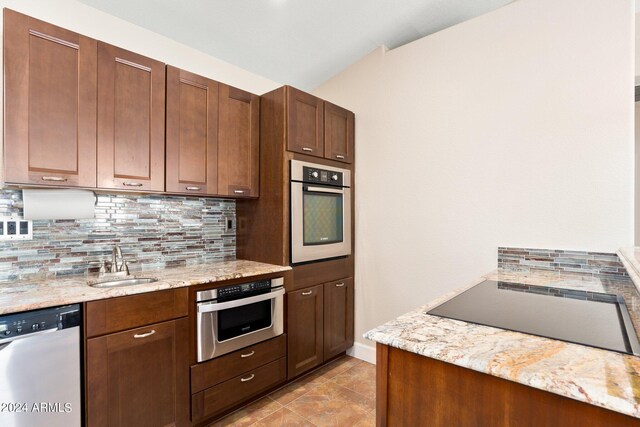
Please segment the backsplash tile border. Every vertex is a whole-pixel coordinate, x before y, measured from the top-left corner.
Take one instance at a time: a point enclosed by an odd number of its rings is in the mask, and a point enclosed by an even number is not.
[[[612,253],[565,250],[542,249],[526,248],[498,247],[498,268],[509,270],[538,270],[555,271],[566,273],[590,274],[609,278],[630,279],[626,269],[616,254]]]
[[[226,199],[144,194],[108,194],[98,193],[95,218],[78,220],[33,220],[33,240],[7,241],[0,242],[0,282],[34,278],[49,278],[97,272],[98,267],[95,263],[110,258],[113,246],[117,244],[122,248],[125,258],[138,262],[129,264],[131,272],[158,268],[192,265],[213,261],[235,259],[236,240],[235,229],[226,232],[226,219],[232,219],[235,225],[235,201]],[[2,189],[0,193],[0,216],[22,217],[22,190]]]

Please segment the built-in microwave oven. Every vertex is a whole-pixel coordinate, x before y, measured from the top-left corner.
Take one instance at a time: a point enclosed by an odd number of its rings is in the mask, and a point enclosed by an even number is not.
[[[197,361],[202,362],[278,336],[284,332],[283,324],[284,312],[284,281],[282,277],[233,285],[196,292],[196,313]]]
[[[290,206],[291,214],[291,263],[294,264],[351,255],[351,172],[347,169],[333,167],[295,160],[291,160]]]

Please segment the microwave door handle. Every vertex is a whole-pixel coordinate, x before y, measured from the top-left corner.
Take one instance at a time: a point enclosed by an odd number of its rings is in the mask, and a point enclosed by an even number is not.
[[[339,194],[343,194],[343,190],[341,189],[330,189],[322,187],[317,187],[307,186],[303,188],[305,191],[318,192],[324,193]]]
[[[275,298],[284,295],[285,291],[283,288],[268,293],[240,299],[219,303],[215,302],[202,304],[199,304],[197,308],[198,313],[213,312],[237,307],[250,304]]]

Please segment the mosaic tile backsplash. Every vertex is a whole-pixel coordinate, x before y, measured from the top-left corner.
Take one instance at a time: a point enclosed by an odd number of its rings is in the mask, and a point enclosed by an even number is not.
[[[615,253],[610,253],[541,249],[498,247],[498,268],[507,269],[528,270],[526,269],[559,271],[565,273],[576,273],[598,275],[613,278],[629,278],[625,268]]]
[[[125,195],[97,194],[96,218],[77,220],[33,220],[33,240],[0,242],[0,282],[33,277],[50,277],[83,274],[90,268],[94,273],[99,266],[91,264],[110,258],[114,244],[121,246],[125,259],[137,261],[129,265],[131,272],[152,268],[193,265],[211,261],[235,258],[235,229],[225,232],[227,219],[232,219],[235,225],[235,201],[222,199],[166,196],[162,195]],[[21,204],[23,193],[19,190],[0,190],[0,216],[22,216],[22,209],[17,206]]]

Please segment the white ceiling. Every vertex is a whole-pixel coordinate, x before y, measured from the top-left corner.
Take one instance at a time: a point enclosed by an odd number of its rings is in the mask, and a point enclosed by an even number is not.
[[[311,90],[382,44],[394,48],[510,3],[514,0],[260,0],[78,0],[83,3],[175,40],[250,71],[275,81],[295,86],[305,90]]]

